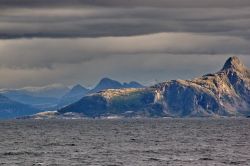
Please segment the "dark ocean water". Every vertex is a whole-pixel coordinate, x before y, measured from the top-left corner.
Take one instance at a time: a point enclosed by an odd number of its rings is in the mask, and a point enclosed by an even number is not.
[[[0,121],[0,165],[12,166],[13,165],[22,165],[26,166],[33,165],[97,165],[119,165],[129,165],[133,166],[140,165],[145,166],[172,165],[176,166],[181,165],[210,165],[250,165],[250,119],[139,119],[129,119],[125,120],[30,120]]]

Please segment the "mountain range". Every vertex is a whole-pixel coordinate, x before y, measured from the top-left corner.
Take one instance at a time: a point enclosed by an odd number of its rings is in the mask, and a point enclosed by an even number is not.
[[[58,92],[55,96],[42,94],[40,89],[38,93],[34,90],[28,93],[29,90],[12,90],[2,91],[0,95],[0,114],[1,118],[11,118],[21,116],[36,118],[43,117],[43,118],[50,117],[65,117],[74,118],[78,117],[85,118],[124,117],[224,117],[250,116],[250,70],[242,63],[238,57],[230,57],[225,63],[223,67],[217,72],[189,80],[175,80],[165,81],[149,87],[145,87],[138,83],[133,81],[129,83],[122,83],[108,78],[104,78],[92,89],[87,89],[80,85],[76,85],[69,89],[60,97]],[[53,111],[48,113],[51,109],[38,109],[45,108],[46,102],[53,107]],[[39,105],[42,103],[43,107]],[[33,116],[29,115],[36,114]],[[40,93],[41,95],[36,95]]]
[[[102,79],[101,79],[99,83],[91,90],[90,89],[89,94],[94,93],[107,89],[115,89],[132,88],[140,88],[144,87],[144,86],[134,81],[132,81],[128,83],[123,83],[123,84],[115,80],[113,80],[109,78],[104,78]]]
[[[70,88],[59,84],[55,84],[50,86],[40,87],[29,87],[18,89],[4,89],[0,90],[0,94],[2,97],[0,100],[0,111],[2,111],[2,116],[3,118],[5,113],[7,117],[14,117],[16,111],[17,115],[27,115],[33,114],[37,112],[48,111],[52,111],[64,107],[73,103],[79,100],[86,95],[92,93],[96,92],[110,88],[117,89],[115,88],[140,87],[144,87],[138,83],[133,81],[129,83],[121,83],[117,81],[107,78],[103,78],[92,90],[88,89],[78,84]],[[4,104],[13,105],[13,107],[11,115],[8,115],[8,110],[6,113],[6,109],[1,109],[2,108],[6,108]],[[20,107],[19,111],[17,106],[16,108],[17,103],[24,105]],[[25,110],[23,106],[24,106],[30,107]],[[32,107],[35,111],[30,111]],[[9,100],[7,103],[7,99]],[[23,113],[21,114],[20,111]]]
[[[14,101],[16,101],[33,107],[42,110],[51,110],[55,109],[62,95],[64,95],[69,89],[68,87],[58,84],[53,84],[53,85],[41,87],[28,87],[17,89],[4,89],[0,90],[0,93]]]
[[[99,91],[101,86],[97,86],[95,91],[76,102],[68,106],[58,110],[59,115],[72,112],[74,113],[78,113],[86,117],[105,117],[112,116],[133,117],[137,116],[141,117],[210,117],[233,116],[250,116],[250,70],[240,61],[238,57],[230,57],[226,62],[220,71],[190,80],[172,80],[163,82],[150,87],[134,88],[119,88],[120,84],[114,82],[115,88]]]
[[[59,102],[58,107],[59,108],[61,108],[68,105],[73,103],[79,100],[83,97],[89,94],[95,93],[103,90],[110,89],[114,89],[133,88],[140,88],[145,87],[137,82],[133,81],[132,81],[128,83],[123,83],[123,84],[115,80],[113,80],[109,78],[104,78],[99,81],[99,82],[94,88],[90,90],[80,85],[79,84],[75,86],[67,93],[63,96]]]
[[[2,95],[0,95],[0,119],[8,119],[23,116],[35,114],[39,112],[41,112],[41,110],[34,108],[28,105],[23,104],[12,100]]]

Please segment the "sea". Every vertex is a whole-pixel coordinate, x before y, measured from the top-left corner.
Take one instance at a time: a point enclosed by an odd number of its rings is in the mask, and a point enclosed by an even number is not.
[[[213,119],[205,118],[167,119],[104,119],[64,120],[16,120],[0,121],[0,165],[3,166],[101,166],[204,166],[221,166],[236,165],[243,166],[250,165],[250,119],[244,118],[223,118]]]

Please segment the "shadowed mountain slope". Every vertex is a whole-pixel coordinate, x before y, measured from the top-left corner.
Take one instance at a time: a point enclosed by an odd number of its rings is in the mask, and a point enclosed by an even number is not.
[[[34,108],[28,105],[23,104],[12,100],[2,95],[0,95],[0,119],[7,119],[14,118],[22,116],[34,114],[40,112],[40,110]]]
[[[76,85],[61,98],[59,102],[58,107],[61,108],[68,105],[73,103],[79,100],[85,96],[89,91],[89,89],[87,89],[84,87],[78,84],[79,85]]]
[[[213,74],[208,74],[192,80],[174,80],[163,82],[154,86],[146,88],[139,88],[135,89],[131,88],[123,89],[112,89],[106,90],[86,96],[79,101],[60,110],[59,113],[72,112],[82,113],[87,116],[94,117],[114,115],[129,116],[146,116],[153,117],[151,116],[192,117],[223,116],[246,116],[250,115],[250,72],[239,59],[238,57],[231,57],[226,62],[222,69],[218,72]]]

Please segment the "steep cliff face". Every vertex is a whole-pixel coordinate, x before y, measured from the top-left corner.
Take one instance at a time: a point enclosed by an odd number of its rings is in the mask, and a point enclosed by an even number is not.
[[[192,80],[177,80],[167,81],[148,88],[134,89],[120,89],[106,90],[99,93],[93,94],[83,98],[80,101],[61,110],[58,111],[62,113],[69,112],[80,112],[92,117],[110,115],[129,115],[156,116],[192,117],[201,116],[245,116],[250,115],[250,72],[240,61],[237,57],[231,57],[226,62],[222,69],[218,72],[213,74],[208,74]]]
[[[227,116],[248,115],[250,111],[249,109],[250,107],[250,78],[249,71],[240,61],[237,57],[230,57],[226,62],[223,68],[218,72],[214,74],[208,74],[196,79],[190,80],[174,80],[165,82],[153,87],[159,88],[164,97],[164,101],[168,104],[165,104],[165,109],[167,114],[175,116]]]

